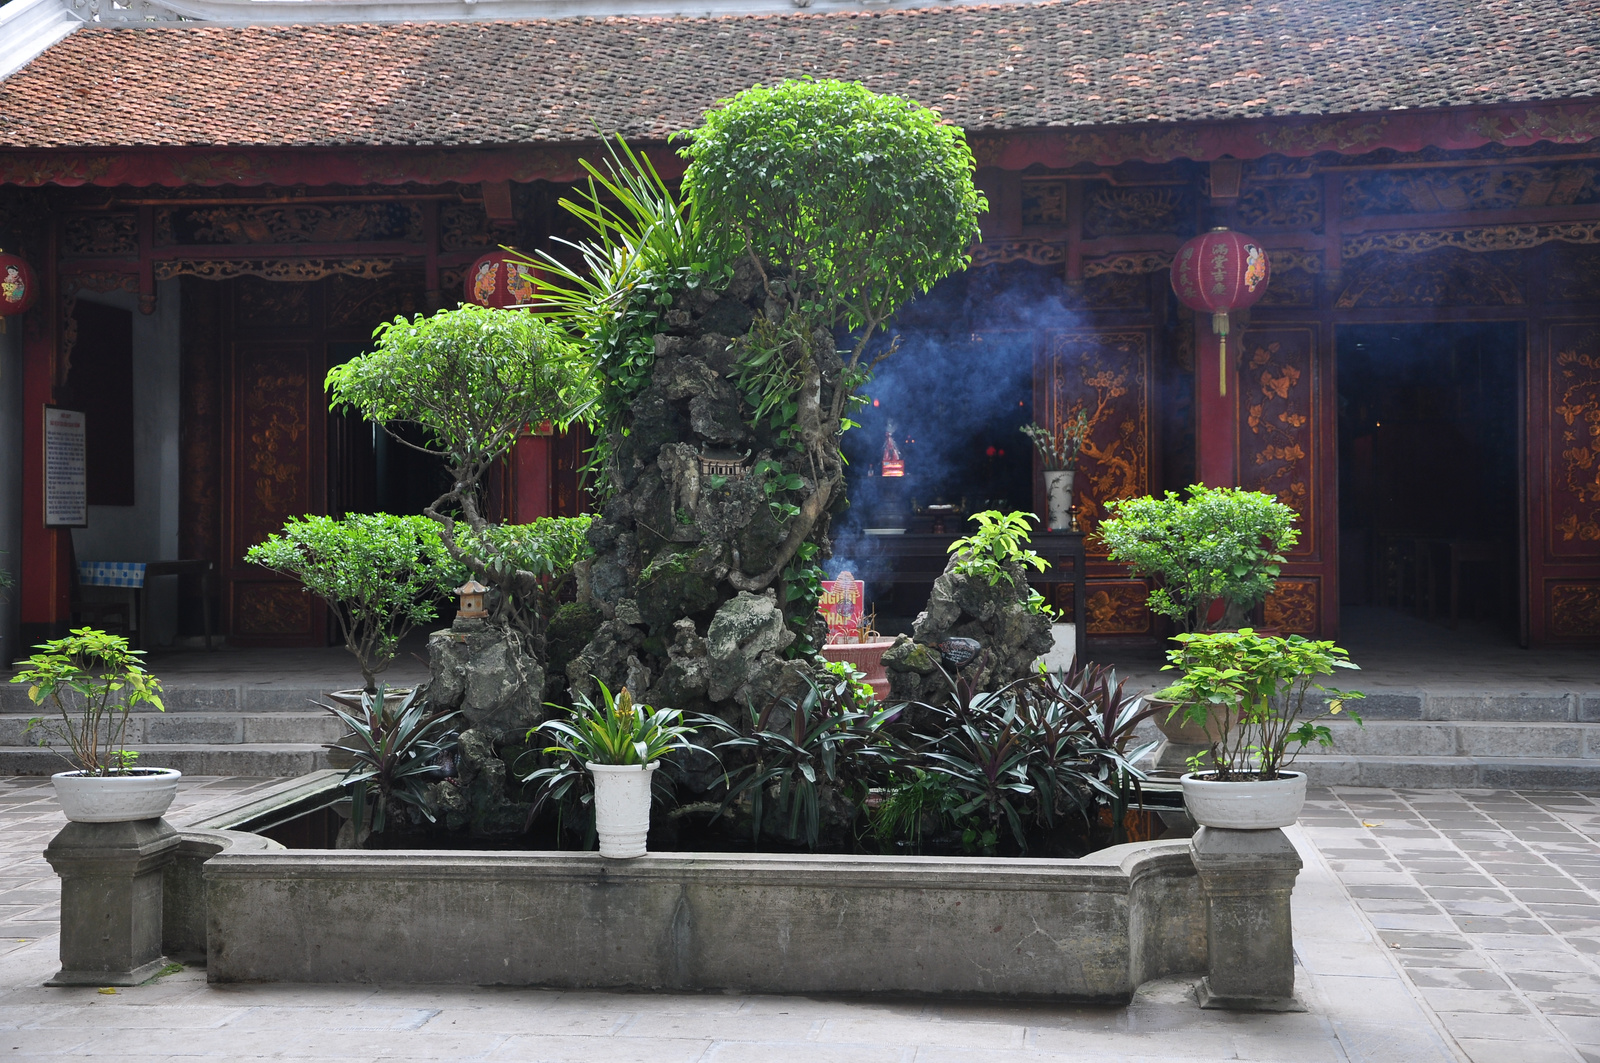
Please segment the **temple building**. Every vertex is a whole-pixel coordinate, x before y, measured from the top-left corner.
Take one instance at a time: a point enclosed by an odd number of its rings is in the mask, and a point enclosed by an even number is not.
[[[1269,491],[1298,511],[1302,535],[1260,620],[1281,631],[1337,635],[1343,608],[1369,605],[1500,626],[1510,644],[1600,643],[1600,0],[1087,0],[1035,3],[652,5],[648,2],[308,3],[237,0],[12,0],[0,9],[0,248],[31,265],[41,297],[0,334],[0,550],[13,576],[2,648],[7,658],[94,606],[74,575],[79,562],[213,561],[214,581],[188,574],[148,590],[147,645],[201,633],[208,594],[217,629],[234,645],[322,645],[329,635],[321,605],[242,555],[293,514],[417,510],[434,496],[433,469],[354,418],[327,412],[325,371],[362,350],[381,321],[462,301],[473,263],[505,244],[529,252],[582,236],[558,203],[612,131],[645,148],[669,177],[683,170],[667,138],[740,89],[789,77],[843,78],[921,101],[967,131],[990,208],[971,264],[901,314],[902,351],[881,372],[851,451],[859,500],[835,547],[867,553],[886,436],[904,465],[906,519],[999,506],[1044,510],[1043,484],[1020,424],[1088,413],[1091,425],[1077,475],[1077,520],[1091,534],[1109,501],[1201,482]],[[1270,252],[1272,275],[1265,298],[1235,323],[1226,345],[1170,292],[1169,265],[1182,242],[1217,225],[1248,233]],[[497,483],[494,505],[509,520],[580,509],[580,441],[533,431]],[[1089,536],[1089,635],[1146,639],[1163,633],[1136,582]],[[48,408],[82,412],[86,421],[86,527],[46,521]]]

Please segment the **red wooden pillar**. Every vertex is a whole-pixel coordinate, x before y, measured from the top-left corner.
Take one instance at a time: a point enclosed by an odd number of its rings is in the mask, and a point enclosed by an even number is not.
[[[43,297],[26,317],[23,352],[23,403],[21,580],[19,598],[21,647],[25,651],[42,640],[64,635],[71,619],[70,529],[46,527],[44,520],[44,407],[54,401],[57,370],[59,287],[52,239],[38,275],[43,287]]]
[[[1195,314],[1196,340],[1195,377],[1196,411],[1196,479],[1210,487],[1239,487],[1236,456],[1238,425],[1237,403],[1238,375],[1234,367],[1236,346],[1242,339],[1242,330],[1229,336],[1227,366],[1221,366],[1221,338],[1213,332],[1208,314]],[[1222,392],[1222,379],[1227,381],[1227,395]]]
[[[511,519],[517,523],[528,523],[540,518],[552,516],[552,438],[548,433],[522,433],[513,450],[513,503],[511,507]]]

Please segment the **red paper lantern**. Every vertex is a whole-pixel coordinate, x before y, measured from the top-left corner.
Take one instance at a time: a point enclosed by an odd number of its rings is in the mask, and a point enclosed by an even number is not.
[[[465,279],[465,296],[468,301],[484,306],[503,308],[528,305],[535,300],[536,288],[529,274],[539,271],[509,253],[499,250],[480,257],[470,268]]]
[[[31,307],[38,297],[39,287],[35,273],[26,261],[20,257],[0,251],[0,332],[4,331],[6,318],[23,313]]]
[[[1171,268],[1171,286],[1180,301],[1191,309],[1212,313],[1213,332],[1221,337],[1221,391],[1225,396],[1227,375],[1226,338],[1229,332],[1229,313],[1250,307],[1264,295],[1270,276],[1270,264],[1266,250],[1250,237],[1220,227],[1186,242],[1179,250]]]

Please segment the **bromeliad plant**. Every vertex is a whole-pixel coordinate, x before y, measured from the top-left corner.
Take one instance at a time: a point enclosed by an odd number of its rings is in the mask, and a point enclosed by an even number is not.
[[[431,824],[437,820],[427,786],[450,774],[445,762],[454,744],[450,725],[459,712],[431,710],[422,689],[413,690],[396,701],[380,683],[375,690],[362,692],[359,709],[354,712],[332,705],[323,705],[350,729],[344,744],[330,747],[350,754],[354,761],[343,780],[352,798],[351,827],[357,839],[361,838],[371,806],[371,833],[383,833],[391,815],[409,808]]]
[[[741,804],[748,803],[753,841],[758,841],[766,821],[766,800],[774,799],[781,838],[816,849],[821,836],[825,805],[838,798],[853,805],[864,800],[870,774],[891,760],[891,744],[883,729],[897,714],[899,709],[882,709],[863,696],[855,679],[831,673],[823,686],[809,680],[807,692],[797,701],[792,698],[775,699],[762,711],[751,705],[743,732],[717,717],[706,716],[699,719],[704,728],[731,736],[715,744],[715,750],[749,759],[728,775],[728,790],[718,816]]]
[[[72,630],[67,637],[42,643],[11,682],[28,684],[27,696],[36,705],[52,704],[59,719],[35,717],[28,721],[25,733],[36,734],[39,745],[49,748],[51,739],[63,741],[71,754],[67,758],[82,775],[107,776],[132,774],[138,754],[124,748],[129,712],[142,705],[164,712],[160,681],[139,664],[144,652],[130,649],[125,638],[87,627]]]
[[[1321,721],[1341,714],[1362,725],[1361,716],[1346,707],[1347,702],[1363,698],[1364,694],[1323,685],[1319,679],[1335,674],[1336,669],[1357,669],[1347,652],[1330,641],[1312,641],[1296,635],[1286,637],[1262,636],[1247,628],[1238,632],[1191,633],[1175,636],[1181,647],[1169,651],[1168,669],[1181,669],[1182,677],[1155,697],[1174,704],[1168,716],[1182,713],[1186,721],[1202,726],[1216,736],[1209,752],[1213,781],[1276,780],[1307,745],[1333,746],[1332,731]],[[1225,721],[1231,709],[1237,709],[1236,721],[1225,727],[1208,726],[1214,714]],[[1189,759],[1191,772],[1205,768],[1203,755]]]

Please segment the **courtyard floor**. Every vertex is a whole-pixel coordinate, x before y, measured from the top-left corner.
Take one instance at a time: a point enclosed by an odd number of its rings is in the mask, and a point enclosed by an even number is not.
[[[1380,1063],[1600,1061],[1600,799],[1585,794],[1349,789],[1314,791],[1295,838],[1307,863],[1295,891],[1294,912],[1303,1014],[1237,1015],[1196,1009],[1188,981],[1151,983],[1128,1008],[756,996],[578,992],[427,986],[209,986],[201,970],[186,970],[117,992],[42,987],[56,968],[57,882],[40,852],[64,822],[45,779],[4,777],[0,782],[0,1062],[102,1056],[130,1062],[184,1059],[630,1061],[807,1061],[811,1063],[1256,1060],[1289,1063]],[[188,779],[169,818],[179,825],[205,818],[280,780]],[[374,913],[373,934],[404,913]]]

